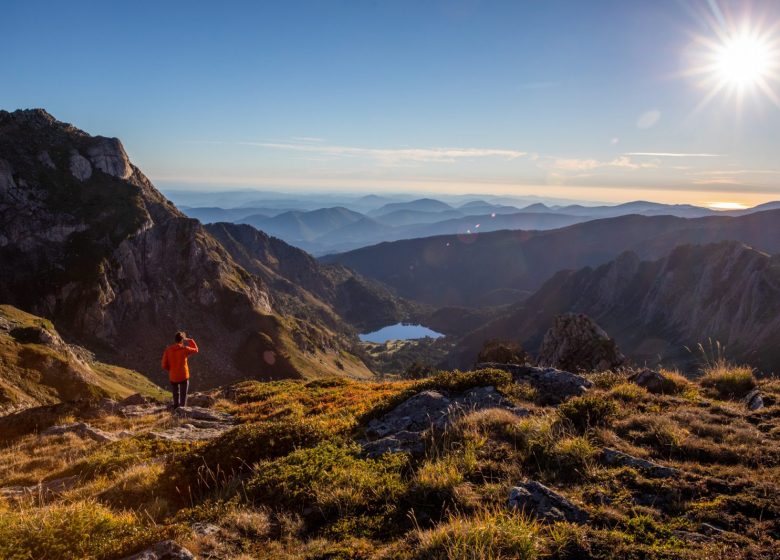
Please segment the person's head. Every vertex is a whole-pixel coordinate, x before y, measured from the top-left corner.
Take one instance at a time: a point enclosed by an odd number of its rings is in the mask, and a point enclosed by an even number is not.
[[[175,338],[174,336],[175,343],[182,343],[183,341],[186,337],[186,333],[182,331],[180,331],[175,333]]]

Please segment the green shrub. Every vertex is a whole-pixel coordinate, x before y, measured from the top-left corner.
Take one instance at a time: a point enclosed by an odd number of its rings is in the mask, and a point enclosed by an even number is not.
[[[240,472],[248,470],[255,463],[261,460],[282,457],[300,448],[311,447],[327,439],[340,437],[352,427],[352,423],[347,420],[341,422],[322,418],[287,418],[282,420],[239,426],[206,444],[179,457],[168,466],[162,478],[168,487],[185,497],[195,490],[203,491],[214,488]]]
[[[272,506],[300,511],[313,508],[324,516],[348,517],[356,514],[367,515],[384,512],[388,507],[393,507],[406,489],[401,473],[409,461],[404,454],[386,454],[377,459],[360,458],[360,446],[325,442],[308,449],[299,449],[280,459],[261,461],[254,468],[254,472],[245,489],[249,497]]]
[[[595,447],[585,438],[581,436],[574,436],[572,437],[565,437],[556,441],[550,450],[549,455],[549,461],[559,474],[571,478],[575,475],[579,475],[583,474],[584,470],[592,464],[597,451]]]
[[[617,404],[612,400],[600,394],[579,396],[571,399],[559,406],[557,411],[560,418],[570,423],[577,430],[581,432],[591,428],[607,425],[612,418],[617,414],[618,410]]]

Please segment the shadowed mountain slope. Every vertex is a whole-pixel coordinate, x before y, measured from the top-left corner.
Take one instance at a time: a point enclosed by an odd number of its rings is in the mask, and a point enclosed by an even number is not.
[[[497,337],[521,341],[526,349],[536,353],[546,330],[557,315],[570,312],[587,314],[613,336],[621,349],[638,363],[684,363],[694,358],[685,348],[712,339],[726,346],[728,358],[749,363],[767,372],[780,371],[780,350],[776,342],[776,334],[780,328],[780,256],[772,256],[737,242],[723,242],[704,246],[681,245],[664,258],[653,261],[642,261],[636,253],[627,252],[601,267],[559,272],[532,296],[502,317],[473,332],[462,340],[451,364],[462,366],[472,364],[484,340]]]

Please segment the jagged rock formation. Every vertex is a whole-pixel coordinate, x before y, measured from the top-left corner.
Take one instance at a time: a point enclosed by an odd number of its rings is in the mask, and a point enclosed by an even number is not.
[[[530,298],[507,313],[461,340],[458,352],[451,357],[450,366],[467,365],[485,339],[497,337],[509,337],[520,340],[532,352],[541,346],[544,333],[555,317],[564,313],[585,313],[611,334],[623,352],[636,363],[675,362],[683,367],[694,358],[686,349],[710,338],[727,347],[729,359],[748,363],[768,373],[780,370],[780,349],[774,338],[780,327],[780,256],[772,256],[737,242],[723,242],[704,246],[680,246],[660,260],[643,262],[636,254],[628,253],[601,267],[559,272]]]
[[[625,358],[618,349],[614,341],[608,336],[606,332],[587,316],[582,314],[566,314],[556,318],[554,324],[547,332],[544,337],[538,358],[538,362],[540,366],[573,371],[604,371],[620,367],[625,363]]]
[[[0,299],[52,319],[63,332],[120,364],[133,365],[161,383],[159,356],[175,330],[185,329],[200,341],[204,351],[197,359],[196,371],[210,373],[192,378],[195,385],[212,386],[243,377],[294,377],[306,374],[343,373],[364,377],[370,373],[360,360],[343,357],[352,345],[349,338],[320,322],[279,316],[274,310],[268,286],[263,279],[244,270],[201,224],[182,215],[129,160],[119,140],[93,137],[38,110],[0,112],[0,280]]]

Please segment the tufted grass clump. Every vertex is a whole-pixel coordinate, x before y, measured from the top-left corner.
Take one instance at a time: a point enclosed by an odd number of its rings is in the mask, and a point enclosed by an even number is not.
[[[644,400],[650,395],[645,388],[630,382],[624,382],[614,386],[609,390],[608,395],[612,398],[624,402],[636,402]]]
[[[540,525],[536,522],[515,513],[499,508],[481,510],[470,516],[454,516],[431,529],[425,530],[418,529],[414,535],[414,552],[411,558],[422,560],[454,560],[458,559],[479,560],[513,559],[522,560],[532,560],[539,557],[540,539],[539,535]]]
[[[573,398],[560,405],[557,412],[559,417],[570,424],[576,431],[583,432],[589,429],[607,425],[617,414],[618,410],[618,406],[613,400],[602,394],[585,395]]]
[[[745,366],[734,366],[724,361],[708,366],[704,371],[704,375],[699,379],[699,383],[704,387],[710,389],[719,399],[740,399],[746,396],[757,385],[752,368]]]
[[[258,502],[299,512],[312,508],[326,518],[379,514],[394,506],[407,487],[402,475],[408,463],[408,456],[401,454],[386,454],[377,459],[360,457],[360,447],[354,444],[340,444],[326,442],[308,449],[299,449],[280,459],[261,461],[254,466],[252,475],[246,487],[247,496]]]
[[[166,538],[163,529],[144,527],[135,514],[128,512],[117,512],[93,501],[79,501],[66,504],[53,504],[45,507],[14,510],[0,508],[0,558],[8,560],[25,560],[33,558],[67,560],[121,557],[141,547]]]

